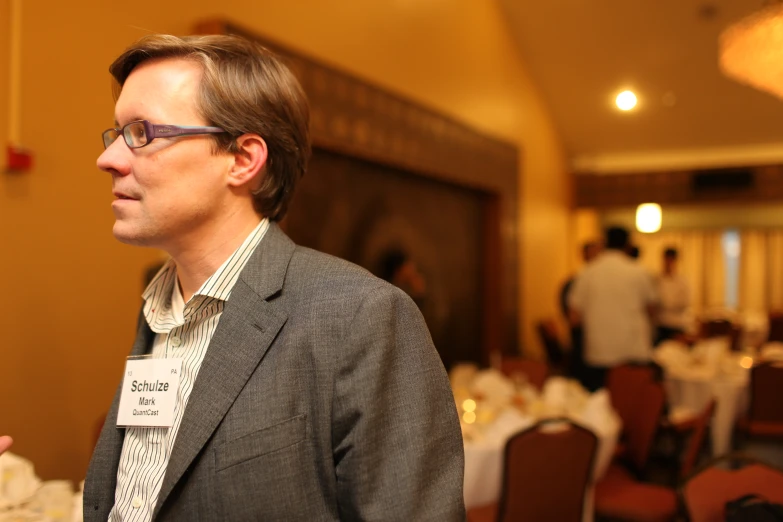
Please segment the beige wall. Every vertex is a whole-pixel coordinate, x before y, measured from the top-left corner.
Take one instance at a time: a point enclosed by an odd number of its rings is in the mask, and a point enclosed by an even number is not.
[[[302,0],[297,2],[168,0],[141,9],[136,5],[94,0],[24,0],[22,140],[37,156],[33,173],[0,177],[0,262],[1,284],[0,327],[5,334],[0,363],[0,429],[17,437],[16,451],[33,459],[42,478],[82,478],[90,455],[93,425],[108,406],[134,333],[143,267],[158,256],[157,252],[120,245],[111,237],[110,184],[108,176],[96,170],[94,162],[101,150],[99,133],[114,120],[107,65],[125,46],[147,32],[188,33],[196,21],[219,13],[256,31],[449,114],[488,133],[514,141],[523,149],[522,207],[522,335],[526,345],[539,350],[529,327],[533,320],[556,312],[555,291],[568,270],[569,228],[568,179],[560,145],[548,115],[516,53],[496,3],[467,0],[377,0],[373,2]],[[7,40],[5,36],[9,0],[0,0],[0,71],[6,72]],[[6,122],[5,76],[0,76],[0,117]]]

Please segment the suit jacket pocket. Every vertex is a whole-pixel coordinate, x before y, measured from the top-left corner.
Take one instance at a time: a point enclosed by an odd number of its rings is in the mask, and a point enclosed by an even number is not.
[[[222,444],[215,448],[215,464],[217,472],[246,461],[295,445],[305,439],[306,429],[306,415],[302,414],[243,436],[239,438]]]

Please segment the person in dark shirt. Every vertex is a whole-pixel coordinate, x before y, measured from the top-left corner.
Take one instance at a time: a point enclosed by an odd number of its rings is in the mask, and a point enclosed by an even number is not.
[[[571,324],[568,304],[568,295],[577,275],[573,275],[562,285],[560,293],[560,306],[562,314],[571,326],[571,351],[569,365],[569,372],[572,377],[578,380],[584,385],[584,375],[583,336],[584,338],[583,329],[581,324]],[[592,241],[584,243],[582,247],[582,257],[585,264],[589,263],[597,256],[601,249],[601,246],[598,242]]]

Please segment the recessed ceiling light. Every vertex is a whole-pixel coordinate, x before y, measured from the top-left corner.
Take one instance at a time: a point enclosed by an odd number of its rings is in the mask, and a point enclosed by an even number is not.
[[[635,94],[630,90],[626,90],[618,94],[615,101],[616,104],[619,109],[624,111],[628,111],[634,108],[637,104],[637,98]]]

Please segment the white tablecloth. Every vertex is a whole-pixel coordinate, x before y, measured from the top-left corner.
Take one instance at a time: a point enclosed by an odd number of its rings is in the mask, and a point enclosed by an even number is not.
[[[713,398],[717,404],[711,424],[710,438],[714,457],[731,451],[732,432],[736,421],[747,409],[750,371],[740,365],[744,356],[747,367],[751,361],[744,355],[733,352],[723,354],[718,361],[711,364],[697,362],[657,357],[656,361],[665,369],[665,385],[672,421],[698,414],[704,410]]]
[[[499,415],[493,426],[485,431],[486,435],[470,439],[470,431],[466,432],[467,436],[464,442],[465,463],[464,496],[466,507],[470,508],[497,502],[500,496],[503,465],[503,454],[506,442],[511,435],[535,424],[539,415],[521,413],[517,410],[509,409]],[[597,455],[594,461],[592,477],[594,482],[604,474],[612,458],[621,428],[621,424],[616,414],[612,410],[607,418],[585,418],[580,411],[568,411],[554,412],[550,409],[545,408],[537,413],[546,416],[562,414],[594,432],[598,439]],[[590,522],[593,518],[593,487],[591,483],[585,497],[585,521]]]

